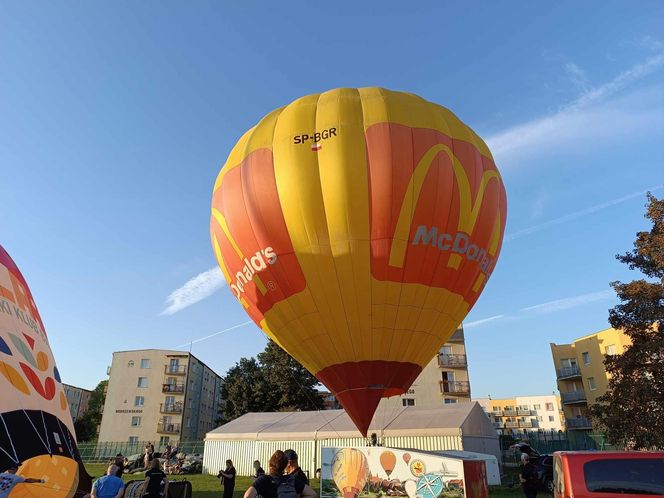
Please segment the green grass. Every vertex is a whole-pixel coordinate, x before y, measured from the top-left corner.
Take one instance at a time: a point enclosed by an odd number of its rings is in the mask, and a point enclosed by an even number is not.
[[[219,498],[222,492],[222,488],[219,481],[216,477],[202,474],[190,474],[192,475],[174,476],[169,476],[169,480],[173,481],[186,480],[192,482],[193,498]],[[505,486],[491,486],[490,491],[490,497],[517,498],[521,498],[524,496],[519,486],[512,488]],[[236,485],[233,498],[242,498],[246,490],[252,483],[252,479],[248,477],[237,476]],[[95,478],[102,476],[106,472],[107,465],[101,464],[86,464],[86,468],[89,474]],[[142,474],[126,474],[122,476],[125,482],[132,480],[142,480]],[[311,487],[318,493],[320,489],[320,485],[319,480],[311,479]],[[542,492],[539,496],[546,497],[552,496]]]
[[[223,488],[221,487],[219,479],[213,476],[201,474],[190,474],[186,475],[177,475],[169,476],[169,481],[178,481],[187,480],[192,483],[193,498],[220,498]],[[237,476],[233,498],[242,498],[247,488],[252,484],[253,480],[249,477]],[[107,465],[101,464],[86,464],[85,467],[89,474],[95,478],[102,476],[106,472]],[[132,480],[140,480],[145,478],[141,473],[135,474],[124,474],[122,479],[126,482]],[[319,481],[315,479],[311,479],[311,485],[314,490],[319,490]]]

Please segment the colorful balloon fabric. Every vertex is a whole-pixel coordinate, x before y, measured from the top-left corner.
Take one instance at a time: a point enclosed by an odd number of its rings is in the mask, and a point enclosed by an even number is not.
[[[493,270],[499,255],[507,216],[505,187],[486,144],[450,111],[414,95],[377,88],[345,89],[306,96],[267,115],[238,141],[216,179],[212,198],[211,237],[213,248],[231,291],[257,325],[332,391],[365,436],[380,398],[403,394],[475,304]]]
[[[46,480],[44,484],[31,484],[14,488],[8,497],[33,498],[69,498],[86,494],[90,489],[90,479],[84,468],[76,445],[73,424],[60,376],[54,361],[44,327],[28,285],[14,262],[6,251],[0,245],[0,394],[0,471],[22,461],[18,474]]]
[[[368,478],[369,468],[366,456],[359,450],[352,448],[344,448],[337,452],[332,461],[332,476],[335,483],[345,498],[357,498],[365,487]]]

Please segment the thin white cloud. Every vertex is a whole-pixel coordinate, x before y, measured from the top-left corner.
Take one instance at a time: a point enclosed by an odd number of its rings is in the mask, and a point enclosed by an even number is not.
[[[161,314],[171,315],[180,311],[206,298],[218,290],[225,285],[225,279],[219,267],[215,267],[207,271],[203,272],[192,278],[179,288],[173,291],[168,297],[166,303],[166,307]]]
[[[190,341],[186,343],[176,346],[176,348],[180,348],[193,345],[193,344],[201,342],[225,333],[245,326],[254,323],[252,320],[250,320],[234,325],[212,334],[196,339]]]
[[[565,70],[570,81],[578,88],[584,92],[587,92],[589,89],[589,82],[587,77],[585,73],[582,68],[575,64],[570,62],[565,65]]]
[[[510,241],[551,227],[557,225],[572,221],[577,219],[594,213],[638,197],[643,197],[648,192],[653,192],[664,188],[664,185],[660,184],[645,190],[628,194],[624,196],[604,202],[566,215],[555,219],[510,233],[505,236],[505,241]]]
[[[488,137],[486,141],[497,161],[504,167],[526,155],[534,152],[541,153],[544,149],[575,143],[585,143],[590,139],[604,138],[622,136],[662,125],[661,97],[657,94],[647,93],[641,95],[629,102],[606,102],[610,97],[634,83],[664,66],[664,51],[660,50],[657,54],[621,73],[612,80],[597,87],[585,89],[581,95],[552,114],[517,125]],[[567,72],[576,70],[576,79],[580,78],[579,68],[568,65]],[[652,102],[656,102],[655,109]]]
[[[609,290],[599,291],[556,300],[522,308],[521,308],[520,312],[550,313],[574,308],[598,301],[611,298],[615,296],[615,292],[610,289]]]
[[[470,328],[474,327],[490,322],[504,318],[506,316],[501,314],[502,315],[496,315],[486,318],[470,322],[464,323],[463,326],[465,328]]]

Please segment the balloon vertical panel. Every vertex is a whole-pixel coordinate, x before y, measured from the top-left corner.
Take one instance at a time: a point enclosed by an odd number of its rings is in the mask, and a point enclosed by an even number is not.
[[[83,466],[76,445],[73,424],[60,375],[54,360],[44,326],[29,288],[19,269],[6,251],[0,245],[0,393],[0,469],[4,470],[13,464],[21,462],[18,474],[44,479],[46,483],[27,485],[14,489],[10,495],[28,498],[68,498],[87,493],[90,488],[90,479]]]

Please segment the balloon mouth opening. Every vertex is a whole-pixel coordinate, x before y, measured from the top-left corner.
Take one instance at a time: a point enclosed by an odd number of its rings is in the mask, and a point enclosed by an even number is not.
[[[404,394],[422,370],[421,366],[413,363],[379,360],[349,362],[330,366],[318,372],[315,376],[330,389],[363,436],[367,436],[368,430],[379,402],[384,397],[389,397]]]

